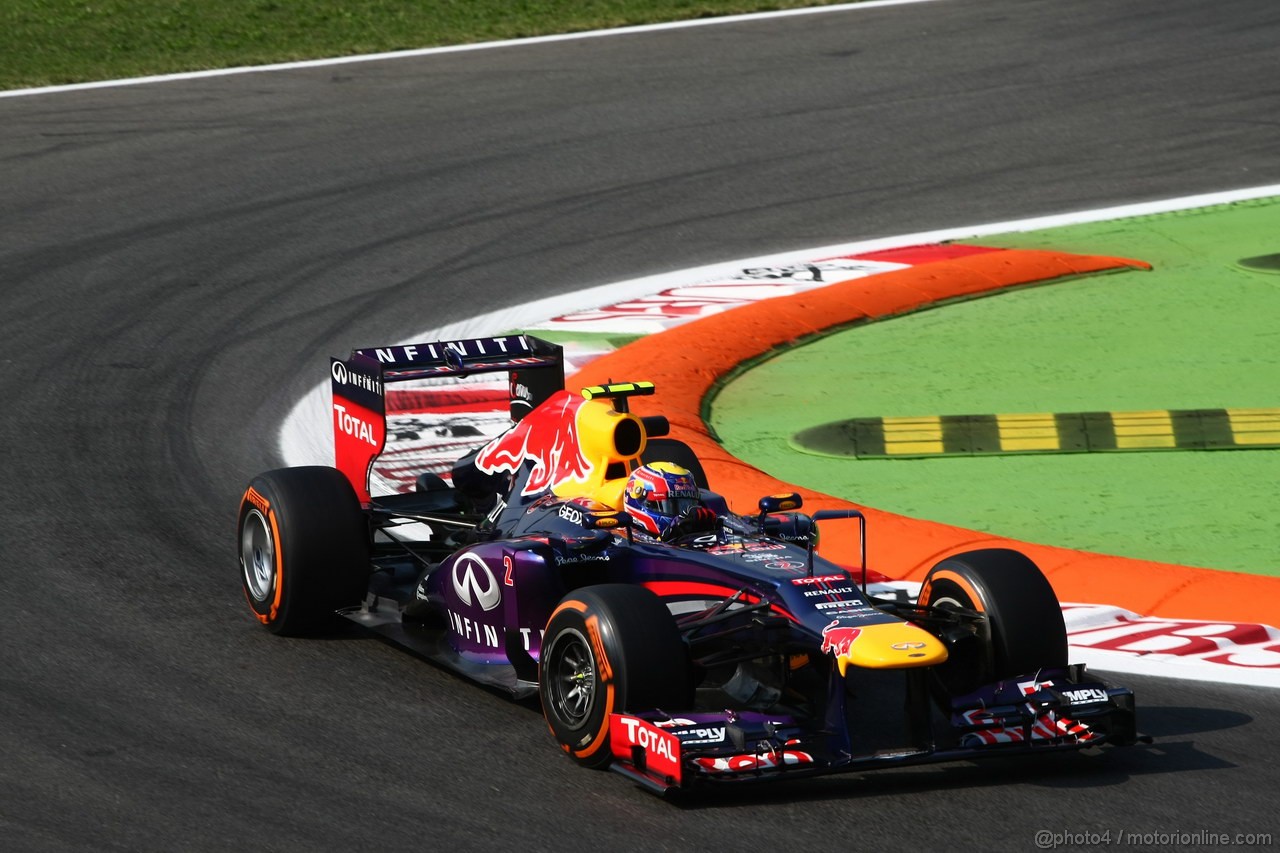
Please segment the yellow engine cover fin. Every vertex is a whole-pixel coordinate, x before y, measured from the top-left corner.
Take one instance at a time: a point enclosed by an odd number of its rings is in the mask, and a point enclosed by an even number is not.
[[[645,395],[651,395],[655,393],[655,387],[653,382],[641,381],[643,382],[615,383],[599,386],[590,386],[582,389],[582,395],[588,400],[604,398],[617,399],[623,399],[630,396]]]

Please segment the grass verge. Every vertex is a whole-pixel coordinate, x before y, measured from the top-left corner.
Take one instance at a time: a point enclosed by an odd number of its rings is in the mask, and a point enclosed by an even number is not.
[[[6,0],[0,6],[0,89],[31,87],[478,42],[751,12],[830,4],[812,0],[757,2],[749,0],[360,0],[223,0],[205,3],[183,0]]]

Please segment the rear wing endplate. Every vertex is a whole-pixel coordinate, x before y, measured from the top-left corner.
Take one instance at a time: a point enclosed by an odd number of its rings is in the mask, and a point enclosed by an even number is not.
[[[388,383],[447,378],[506,371],[508,375],[511,419],[515,422],[564,386],[563,350],[560,346],[530,335],[523,334],[356,349],[346,360],[331,359],[330,370],[336,467],[347,476],[362,503],[368,503],[371,469],[386,444],[386,387]]]

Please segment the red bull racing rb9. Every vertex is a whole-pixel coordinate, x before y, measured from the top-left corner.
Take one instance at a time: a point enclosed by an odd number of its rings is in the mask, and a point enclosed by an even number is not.
[[[336,465],[275,469],[252,478],[239,508],[238,539],[242,582],[250,610],[268,630],[289,636],[322,632],[343,616],[475,681],[526,699],[538,695],[552,737],[572,760],[587,767],[613,770],[656,792],[962,759],[1062,751],[1137,742],[1134,695],[1069,663],[1062,612],[1050,585],[1029,558],[1013,550],[991,549],[954,554],[930,569],[916,598],[875,580],[883,577],[865,565],[867,521],[856,509],[805,512],[796,493],[765,495],[746,512],[730,510],[687,445],[669,437],[665,417],[632,413],[632,404],[658,390],[643,381],[565,390],[562,350],[531,335],[360,349],[330,367]],[[507,372],[512,426],[458,458],[446,476],[425,471],[408,493],[370,494],[370,473],[387,440],[386,387],[395,382],[425,382]],[[815,552],[820,526],[830,535],[858,536],[861,565],[841,566]]]

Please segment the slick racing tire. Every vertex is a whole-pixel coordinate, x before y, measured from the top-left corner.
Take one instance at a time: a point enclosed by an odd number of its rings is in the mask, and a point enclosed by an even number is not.
[[[303,635],[317,632],[331,624],[336,610],[360,604],[366,591],[370,565],[369,527],[354,490],[341,472],[331,467],[315,466],[278,469],[254,477],[240,502],[238,536],[242,587],[253,614],[272,632],[284,635]]]
[[[922,585],[918,603],[941,608],[977,613],[978,647],[944,664],[942,674],[954,690],[970,690],[981,684],[1020,675],[1033,674],[1044,668],[1067,666],[1067,639],[1061,608],[1052,587],[1033,561],[1019,552],[1006,549],[989,549],[963,553],[941,561],[930,570]]]
[[[563,750],[581,765],[602,770],[610,763],[609,725],[611,713],[660,709],[672,712],[691,708],[693,694],[686,648],[672,616],[657,595],[639,586],[608,584],[582,588],[567,595],[553,612],[545,632],[539,664],[539,692],[548,726]]]

